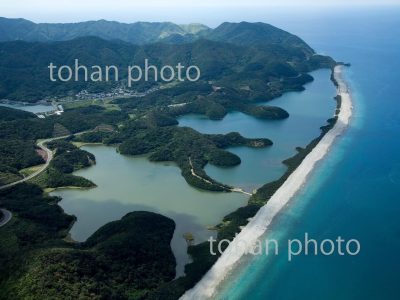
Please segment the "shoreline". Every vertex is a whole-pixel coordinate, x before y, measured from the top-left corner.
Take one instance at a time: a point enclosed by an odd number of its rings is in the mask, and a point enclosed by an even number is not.
[[[1,213],[2,211],[2,216],[0,218],[0,227],[4,226],[11,220],[13,215],[12,214],[11,212],[5,209],[0,208]]]
[[[241,241],[246,241],[247,245],[254,244],[257,240],[267,229],[273,219],[280,211],[295,195],[307,181],[317,162],[324,158],[337,137],[341,135],[348,125],[352,114],[352,100],[346,83],[342,77],[342,73],[343,65],[336,65],[333,71],[333,77],[337,85],[337,96],[341,96],[340,110],[334,126],[328,131],[294,171],[289,176],[285,182],[280,186],[266,204],[260,208],[257,213],[235,238],[213,266],[192,289],[188,290],[180,299],[184,300],[191,299],[206,299],[212,297],[216,289],[230,271],[243,255],[243,251],[235,251],[235,248],[239,250]]]
[[[53,158],[53,151],[46,147],[45,144],[52,141],[66,138],[70,135],[65,135],[67,136],[63,136],[50,138],[38,140],[36,141],[36,145],[44,151],[46,152],[47,156],[47,158],[44,164],[40,165],[41,166],[38,170],[31,174],[19,180],[0,186],[0,190],[3,190],[12,187],[16,185],[30,180],[42,173],[42,172],[46,170],[50,163]],[[88,132],[91,132],[91,130],[87,130],[80,132],[72,134],[76,136],[81,135]]]

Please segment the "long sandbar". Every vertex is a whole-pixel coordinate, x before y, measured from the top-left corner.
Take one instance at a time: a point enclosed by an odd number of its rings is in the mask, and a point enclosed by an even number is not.
[[[313,149],[303,160],[299,166],[295,169],[269,200],[257,213],[235,238],[213,266],[193,288],[185,293],[180,299],[183,300],[200,300],[207,299],[213,296],[217,287],[243,255],[243,251],[239,251],[244,240],[247,245],[253,245],[263,235],[273,219],[279,212],[302,187],[311,173],[317,162],[319,161],[327,154],[335,139],[343,133],[350,121],[352,113],[352,101],[347,84],[342,77],[342,72],[343,66],[339,65],[334,68],[334,78],[337,83],[337,94],[341,96],[341,105],[337,120],[333,128],[326,133],[320,141]]]

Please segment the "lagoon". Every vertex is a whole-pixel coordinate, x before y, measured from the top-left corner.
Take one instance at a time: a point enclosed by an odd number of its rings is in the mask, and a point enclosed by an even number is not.
[[[203,133],[225,133],[236,131],[249,138],[269,138],[274,142],[274,146],[261,149],[255,149],[244,147],[237,147],[228,149],[242,158],[242,163],[238,166],[231,168],[219,168],[208,164],[205,169],[208,175],[222,182],[242,188],[247,191],[252,191],[266,183],[277,179],[287,170],[282,161],[294,155],[298,146],[303,147],[320,134],[320,127],[326,124],[327,119],[332,117],[337,103],[333,98],[336,94],[336,89],[330,80],[331,70],[324,69],[309,73],[314,77],[314,81],[305,86],[306,90],[301,92],[289,92],[276,99],[260,104],[278,106],[289,112],[290,117],[283,120],[262,120],[237,112],[231,112],[221,121],[214,121],[200,115],[187,115],[179,118],[179,125],[191,127]]]
[[[49,112],[54,110],[54,108],[52,105],[36,104],[26,104],[16,103],[10,104],[0,103],[0,106],[8,107],[10,108],[22,110],[34,113],[40,113]]]
[[[183,235],[189,232],[194,235],[195,243],[203,242],[216,233],[207,229],[219,223],[224,216],[247,203],[248,196],[237,193],[220,193],[204,191],[189,186],[181,176],[179,168],[174,163],[156,163],[148,161],[146,156],[126,156],[118,154],[113,147],[94,145],[87,145],[82,148],[96,155],[96,165],[73,173],[91,180],[98,186],[90,190],[60,189],[51,194],[62,197],[61,206],[67,213],[75,215],[77,219],[70,232],[72,238],[77,241],[84,241],[100,227],[111,221],[117,220],[129,212],[140,210],[156,212],[172,218],[176,223],[176,230],[171,245],[178,262],[177,275],[183,275],[184,266],[190,260],[186,252],[187,245]],[[259,120],[238,112],[231,112],[222,121],[212,121],[196,115],[183,116],[179,120],[181,126],[188,126],[205,133],[224,133],[236,131],[247,137],[266,137],[274,140],[274,146],[263,149],[253,149],[245,147],[239,147],[228,149],[241,157],[242,164],[232,168],[220,168],[208,165],[205,170],[210,176],[222,182],[251,191],[265,183],[280,177],[287,168],[281,162],[294,154],[297,146],[305,146],[320,133],[319,127],[325,124],[327,119],[333,115],[336,104],[334,100],[335,89],[330,79],[330,70],[321,70],[310,73],[316,80],[306,85],[306,91],[288,93],[266,104],[281,106],[291,114],[287,120],[273,121]]]
[[[145,156],[131,157],[118,154],[115,148],[104,146],[84,146],[83,149],[94,154],[97,162],[95,166],[75,172],[74,174],[90,179],[98,186],[92,189],[60,189],[51,194],[64,198],[59,204],[67,213],[75,215],[77,219],[70,232],[72,238],[77,241],[84,241],[99,228],[109,222],[119,219],[129,212],[141,210],[159,213],[172,218],[176,223],[176,229],[171,245],[179,263],[177,269],[179,275],[183,275],[183,266],[190,261],[186,253],[187,246],[182,234],[190,232],[194,235],[195,243],[207,240],[214,233],[206,228],[218,224],[225,215],[246,204],[248,196],[237,193],[221,193],[201,191],[188,185],[181,175],[178,167],[172,163],[152,163]]]

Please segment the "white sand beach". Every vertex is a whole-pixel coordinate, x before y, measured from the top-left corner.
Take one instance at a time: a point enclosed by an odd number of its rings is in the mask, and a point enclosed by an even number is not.
[[[325,135],[321,140],[275,193],[271,198],[257,213],[245,227],[241,231],[213,266],[199,282],[192,289],[187,291],[181,298],[183,300],[199,300],[211,298],[217,287],[233,267],[239,260],[243,254],[243,250],[239,243],[246,242],[246,245],[253,245],[261,236],[269,226],[273,219],[279,212],[302,187],[305,184],[315,165],[319,161],[327,154],[335,139],[342,134],[348,125],[352,114],[352,100],[347,85],[342,77],[343,66],[336,66],[334,70],[334,76],[339,85],[337,91],[341,98],[341,106],[337,121],[334,127],[329,131]]]

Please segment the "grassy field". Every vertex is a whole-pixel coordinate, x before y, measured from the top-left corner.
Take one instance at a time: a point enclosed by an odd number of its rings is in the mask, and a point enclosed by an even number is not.
[[[103,143],[97,143],[81,142],[72,142],[72,144],[79,148],[80,148],[86,145],[103,145]]]
[[[20,173],[25,177],[27,177],[36,172],[42,167],[43,167],[43,163],[42,165],[39,165],[26,168],[20,170]]]
[[[110,103],[115,99],[109,98],[105,99],[91,99],[78,101],[68,102],[63,103],[64,108],[67,109],[71,109],[75,108],[86,107],[92,105],[97,105],[105,108],[110,111],[113,110],[120,110],[119,106],[116,104]]]
[[[26,182],[30,183],[35,184],[43,188],[45,188],[47,184],[48,178],[48,173],[45,171],[43,171],[43,172],[31,179]]]

